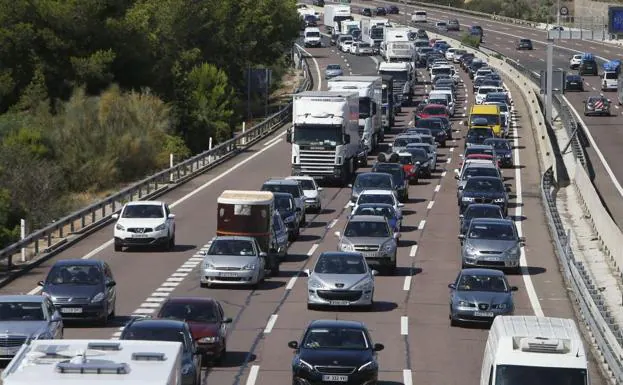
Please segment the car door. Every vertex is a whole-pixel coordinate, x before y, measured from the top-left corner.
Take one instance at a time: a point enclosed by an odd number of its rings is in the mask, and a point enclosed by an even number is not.
[[[114,309],[116,302],[116,284],[113,276],[112,271],[107,263],[103,263],[103,272],[105,285],[106,295],[107,300],[109,309]]]
[[[167,203],[164,206],[166,222],[169,229],[169,234],[174,234],[175,232],[175,223],[173,218],[169,218],[169,216],[171,213],[170,209]]]
[[[284,223],[280,215],[276,214],[273,219],[273,227],[275,234],[276,246],[280,249],[276,250],[281,253],[283,248],[287,247],[288,239],[288,233]]]
[[[63,336],[63,326],[62,317],[49,298],[45,297],[43,303],[44,308],[48,315],[48,326],[50,334],[54,339],[61,339]]]
[[[223,322],[223,321],[226,317],[223,309],[220,303],[216,302],[217,310],[217,314],[219,325],[219,335],[222,341],[226,341],[225,340],[227,333],[227,323]]]
[[[191,332],[188,324],[184,324],[184,328],[183,332],[184,336],[184,343],[186,346],[186,354],[192,355],[191,359],[197,371],[200,372],[201,370],[201,355],[195,354],[197,350],[197,346],[195,341],[193,340]]]

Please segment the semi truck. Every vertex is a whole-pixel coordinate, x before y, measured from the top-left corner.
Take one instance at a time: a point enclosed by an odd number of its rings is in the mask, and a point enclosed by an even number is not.
[[[359,164],[367,164],[367,154],[362,145],[359,134],[359,93],[352,91],[331,92],[327,91],[307,91],[293,95],[293,117],[292,126],[287,132],[287,142],[292,143],[291,158],[292,176],[306,175],[318,180],[331,181],[336,181],[345,187],[350,183]]]
[[[362,41],[369,44],[374,47],[378,50],[383,40],[385,26],[389,23],[388,19],[361,19]]]
[[[374,151],[384,139],[384,132],[382,122],[382,78],[379,76],[339,76],[328,80],[327,85],[329,91],[358,92],[359,96],[359,123],[358,121],[359,133],[363,142],[369,151]]]
[[[395,96],[393,90],[393,77],[390,75],[382,75],[382,114],[383,128],[387,134],[395,124],[396,108],[394,101]]]
[[[414,88],[416,80],[414,68],[412,64],[408,62],[395,62],[391,63],[387,62],[380,62],[378,71],[379,75],[389,75],[393,77],[393,91],[396,97],[398,107],[407,106],[411,101],[414,95]]]
[[[327,29],[330,33],[339,33],[342,29],[342,21],[350,21],[355,20],[351,14],[351,9],[350,5],[340,4],[329,4],[324,7],[324,24]]]

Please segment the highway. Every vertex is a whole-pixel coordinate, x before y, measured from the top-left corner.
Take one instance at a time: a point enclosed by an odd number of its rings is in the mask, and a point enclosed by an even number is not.
[[[620,123],[623,110],[618,104],[616,92],[604,92],[613,102],[612,117],[587,117],[583,115],[583,101],[590,95],[600,94],[600,78],[595,76],[584,76],[585,92],[580,93],[570,92],[565,95],[579,113],[579,117],[585,122],[597,147],[586,148],[594,170],[594,182],[608,210],[619,227],[623,229],[623,186],[623,167],[620,166],[621,160],[620,150],[623,146],[623,127]],[[480,25],[484,31],[483,46],[499,52],[505,56],[517,60],[532,71],[539,72],[546,69],[546,54],[547,32],[533,28],[473,17],[468,15],[431,9],[426,9],[429,21],[427,28],[432,29],[437,21],[446,21],[450,18],[460,20],[462,33],[451,32],[449,34],[460,40],[460,36],[470,25]],[[562,69],[572,73],[578,73],[569,69],[569,61],[573,54],[589,52],[596,56],[602,73],[601,65],[606,60],[623,59],[623,47],[590,40],[555,40],[553,62],[555,69]],[[520,38],[532,39],[534,51],[517,51],[515,47]],[[402,13],[405,8],[404,4],[398,4],[393,2],[375,1],[355,5],[361,7],[375,5],[398,5]],[[407,6],[407,12],[411,13],[419,7]],[[395,19],[403,22],[403,15]]]
[[[119,335],[119,328],[132,316],[153,313],[165,296],[210,296],[222,301],[227,316],[235,318],[228,332],[226,360],[222,365],[208,370],[203,383],[226,385],[283,385],[291,383],[292,350],[287,347],[287,341],[298,339],[307,323],[314,319],[352,319],[364,321],[370,329],[374,340],[386,346],[380,354],[380,385],[478,384],[487,329],[451,328],[448,319],[448,283],[454,280],[460,268],[456,187],[453,172],[460,160],[464,130],[458,116],[454,123],[457,141],[440,150],[439,170],[432,177],[410,187],[410,200],[404,208],[405,219],[398,257],[398,273],[394,276],[379,276],[376,281],[375,308],[369,312],[347,311],[307,311],[306,306],[306,278],[298,276],[301,270],[310,266],[321,251],[336,250],[337,240],[332,233],[345,225],[350,189],[325,187],[322,213],[308,217],[309,223],[298,240],[291,245],[287,261],[281,266],[281,276],[267,280],[259,289],[200,288],[197,267],[202,258],[197,254],[216,233],[216,198],[225,189],[258,189],[267,178],[290,175],[290,148],[284,139],[284,129],[252,149],[160,198],[169,202],[176,217],[178,245],[173,252],[130,251],[114,253],[111,244],[112,226],[103,229],[1,289],[0,293],[37,293],[36,282],[42,279],[54,261],[65,258],[95,258],[107,260],[116,276],[118,294],[117,317],[109,327],[90,327],[86,325],[67,325],[64,338],[111,338]],[[517,88],[507,83],[515,100],[516,121],[514,135],[516,168],[503,170],[512,191],[510,210],[527,241],[522,258],[523,274],[510,276],[511,284],[520,287],[515,296],[516,314],[530,314],[573,318],[573,312],[561,279],[539,198],[539,171],[532,133],[524,103]],[[376,74],[376,59],[336,53],[334,47],[307,49],[314,58],[310,63],[317,87],[325,90],[324,69],[328,64],[342,64],[347,70],[345,74]],[[461,101],[464,112],[473,99],[468,77],[461,73],[465,86]],[[396,132],[405,127],[413,109],[405,108],[398,120]],[[605,384],[593,364],[590,369],[592,385]],[[425,77],[421,76],[420,94],[430,89]]]

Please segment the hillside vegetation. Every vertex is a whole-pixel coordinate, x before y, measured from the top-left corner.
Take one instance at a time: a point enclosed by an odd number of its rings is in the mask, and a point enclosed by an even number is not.
[[[235,126],[240,125],[246,89],[245,76],[247,67],[268,65],[273,71],[272,79],[280,79],[287,69],[286,61],[293,41],[298,35],[299,21],[293,0],[0,0],[0,248],[16,240],[19,234],[19,219],[26,218],[32,231],[83,203],[77,197],[90,197],[139,179],[167,165],[170,152],[179,160],[206,149],[211,136],[218,142],[231,137]]]
[[[462,8],[475,11],[538,22],[551,22],[555,14],[555,1],[549,0],[513,0],[509,1],[505,0],[431,0],[427,2],[436,4]]]

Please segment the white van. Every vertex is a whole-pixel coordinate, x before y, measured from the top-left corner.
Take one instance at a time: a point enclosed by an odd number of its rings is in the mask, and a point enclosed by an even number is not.
[[[309,47],[321,47],[321,33],[319,28],[315,27],[307,27],[304,31],[304,45],[306,48]]]
[[[450,116],[454,116],[455,111],[456,101],[453,94],[451,90],[434,90],[429,92],[429,100],[437,99],[438,98],[442,98],[448,100],[448,107],[450,115]]]
[[[420,10],[416,10],[412,15],[411,21],[414,23],[426,23],[427,21],[427,12],[425,11]]]
[[[604,91],[612,91],[617,90],[618,82],[618,73],[614,71],[605,71],[602,75],[602,83],[601,90]]]
[[[494,321],[489,332],[482,363],[480,385],[491,385],[495,384],[514,385],[528,384],[532,385],[561,384],[589,384],[588,373],[588,361],[581,337],[575,322],[571,319],[529,316],[498,316]]]

